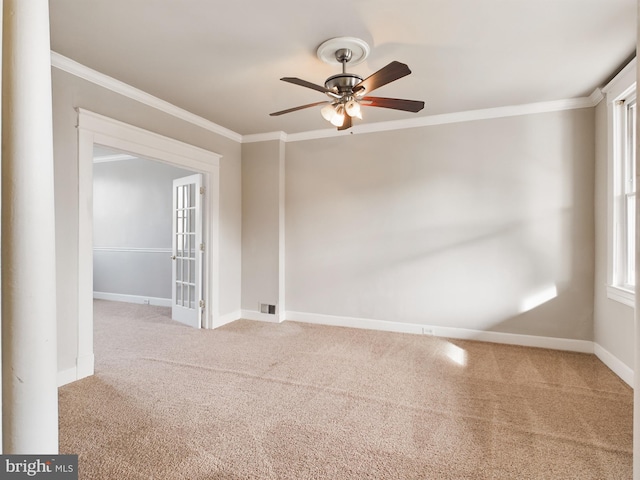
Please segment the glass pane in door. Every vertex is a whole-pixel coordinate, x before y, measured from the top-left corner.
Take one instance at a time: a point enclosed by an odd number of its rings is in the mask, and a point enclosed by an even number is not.
[[[196,272],[196,184],[187,184],[178,186],[176,190],[176,229],[175,233],[176,257],[175,293],[176,303],[180,306],[187,308],[195,308],[196,298],[195,299]]]

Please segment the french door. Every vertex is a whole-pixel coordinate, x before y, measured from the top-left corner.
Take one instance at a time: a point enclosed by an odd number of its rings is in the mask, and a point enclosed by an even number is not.
[[[173,180],[173,225],[172,256],[172,319],[199,329],[202,325],[202,316],[204,309],[203,292],[202,287],[204,246],[202,236],[203,227],[202,223],[202,208],[204,191],[202,187],[202,174],[196,174]]]

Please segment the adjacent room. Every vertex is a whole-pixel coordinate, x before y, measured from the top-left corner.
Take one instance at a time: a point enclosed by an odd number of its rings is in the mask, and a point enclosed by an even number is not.
[[[99,299],[166,306],[171,306],[172,290],[172,223],[173,181],[190,176],[195,173],[171,165],[136,157],[102,147],[96,146],[94,150],[93,201],[93,281],[94,298]]]

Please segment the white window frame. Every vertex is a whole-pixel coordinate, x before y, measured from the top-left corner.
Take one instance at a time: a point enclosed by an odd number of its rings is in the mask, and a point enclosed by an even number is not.
[[[629,227],[628,214],[634,214],[633,210],[629,212],[628,207],[630,199],[635,206],[635,158],[630,154],[636,150],[629,143],[628,108],[636,103],[636,62],[634,58],[603,90],[607,105],[608,169],[608,274],[607,297],[632,307],[635,306],[635,227],[635,218],[631,220],[633,224]]]

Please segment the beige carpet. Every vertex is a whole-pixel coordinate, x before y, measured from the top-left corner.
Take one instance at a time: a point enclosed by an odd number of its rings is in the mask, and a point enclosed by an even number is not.
[[[165,308],[95,301],[96,375],[60,389],[60,452],[80,454],[80,479],[333,479],[631,479],[632,457],[632,390],[592,355],[411,335],[329,327],[288,322],[278,324],[238,321],[214,331],[194,330],[171,321]]]

